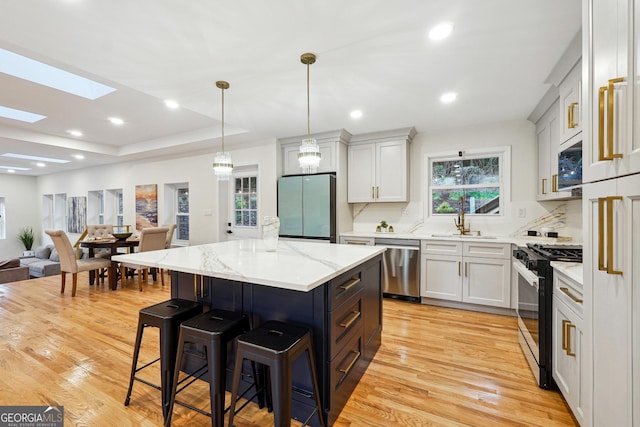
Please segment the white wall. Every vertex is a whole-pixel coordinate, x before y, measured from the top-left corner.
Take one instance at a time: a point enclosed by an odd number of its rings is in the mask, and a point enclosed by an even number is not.
[[[4,173],[0,175],[0,197],[5,197],[6,217],[6,239],[0,241],[0,261],[9,258],[21,256],[24,248],[21,242],[17,240],[17,236],[21,229],[28,226],[32,227],[36,236],[35,247],[42,243],[38,237],[40,234],[40,219],[41,213],[37,206],[37,200],[35,196],[37,187],[37,181],[36,177],[7,174]]]
[[[139,161],[96,167],[39,177],[37,181],[37,189],[32,190],[37,194],[35,210],[40,213],[42,194],[66,193],[68,197],[87,196],[89,191],[122,188],[124,203],[124,223],[135,225],[135,185],[158,184],[158,221],[162,224],[164,216],[164,196],[165,184],[187,182],[189,186],[190,216],[190,245],[220,241],[220,224],[226,222],[227,218],[219,215],[218,183],[212,169],[213,153],[171,159]],[[259,169],[260,201],[260,215],[276,215],[276,139],[270,139],[251,144],[250,148],[230,150],[234,166],[257,164]],[[72,241],[77,236],[69,236]],[[204,214],[211,211],[211,215]]]
[[[383,219],[393,226],[396,232],[404,232],[413,231],[417,234],[446,233],[453,233],[457,231],[451,218],[434,218],[425,213],[424,201],[429,177],[423,172],[429,168],[424,164],[426,155],[433,153],[451,153],[455,155],[459,150],[511,146],[511,197],[507,209],[503,215],[495,217],[470,217],[472,230],[480,230],[482,234],[493,235],[510,235],[531,228],[540,228],[539,219],[555,209],[559,209],[567,213],[568,224],[558,229],[561,235],[567,235],[581,241],[581,217],[578,212],[580,202],[536,202],[537,180],[538,169],[535,136],[535,126],[527,120],[516,120],[504,122],[435,132],[418,133],[411,144],[410,153],[410,203],[381,203],[357,204],[353,205],[354,231],[371,232],[375,230],[375,226]],[[525,208],[526,215],[523,219],[516,216],[520,208]]]

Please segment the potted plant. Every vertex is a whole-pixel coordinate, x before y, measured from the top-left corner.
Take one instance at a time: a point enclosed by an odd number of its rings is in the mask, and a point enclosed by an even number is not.
[[[383,232],[386,232],[388,227],[388,224],[385,219],[380,222],[380,226]]]
[[[23,252],[23,256],[33,256],[35,252],[31,250],[33,246],[35,239],[34,233],[32,227],[24,227],[20,232],[17,237],[20,242],[24,245],[25,249]]]

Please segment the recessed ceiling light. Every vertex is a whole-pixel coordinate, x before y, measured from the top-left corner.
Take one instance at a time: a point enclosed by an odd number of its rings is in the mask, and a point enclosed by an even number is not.
[[[81,131],[75,130],[68,130],[67,132],[73,136],[78,137],[84,136],[83,135],[83,133]]]
[[[10,173],[15,173],[15,169],[8,169],[7,172]]]
[[[441,23],[429,31],[429,38],[433,40],[441,40],[447,38],[452,32],[454,26],[450,23]]]
[[[440,101],[444,103],[450,103],[456,100],[457,96],[457,93],[453,92],[443,94],[440,98]]]
[[[73,155],[74,158],[78,160],[82,160],[86,157],[84,155],[80,154],[77,154]]]
[[[6,50],[0,48],[0,72],[19,78],[92,100],[99,98],[116,90],[116,89],[80,76]]]
[[[1,155],[4,157],[15,158],[19,159],[36,161],[56,163],[67,163],[71,161],[65,160],[60,159],[43,157],[26,155],[11,153],[5,153]]]
[[[360,118],[363,116],[363,112],[360,110],[355,110],[350,113],[351,118],[356,119]]]
[[[32,170],[30,168],[11,166],[4,166],[0,165],[0,169],[4,169],[8,171],[8,172],[13,173],[17,170],[24,171]],[[14,171],[12,172],[9,171]]]
[[[42,162],[38,162],[37,161],[36,166],[41,167],[45,167],[46,165],[46,164]]]
[[[25,111],[15,109],[3,106],[0,106],[0,117],[8,118],[10,119],[17,120],[29,123],[34,123],[47,117],[47,116],[42,115]]]
[[[177,102],[173,100],[168,99],[164,101],[164,102],[167,107],[171,109],[176,109],[180,107],[180,106]]]
[[[124,124],[124,120],[120,118],[116,117],[110,117],[109,120],[112,124],[117,125],[122,125]]]

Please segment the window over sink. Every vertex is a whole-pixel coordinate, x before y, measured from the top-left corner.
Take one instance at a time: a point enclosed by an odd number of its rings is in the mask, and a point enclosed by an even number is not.
[[[455,215],[463,211],[465,215],[481,215],[496,216],[503,215],[504,211],[505,190],[504,181],[505,172],[508,167],[504,159],[508,157],[509,147],[501,147],[488,150],[467,151],[428,156],[429,169],[428,196],[430,214],[434,216]]]

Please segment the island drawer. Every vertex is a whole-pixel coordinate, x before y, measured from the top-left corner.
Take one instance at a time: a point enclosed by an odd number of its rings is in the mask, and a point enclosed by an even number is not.
[[[359,292],[329,315],[331,342],[330,358],[333,358],[341,349],[351,335],[353,331],[359,331],[362,335],[363,311],[363,302]]]
[[[345,343],[340,352],[332,360],[330,364],[330,388],[332,397],[332,401],[329,409],[334,412],[336,399],[339,401],[348,397],[356,386],[366,367],[366,363],[362,357],[364,346],[363,347],[362,327],[360,326],[353,335],[349,334],[349,339]]]
[[[333,310],[346,301],[363,287],[362,277],[362,273],[361,269],[356,271],[352,271],[347,274],[342,275],[335,279],[329,282],[328,291],[329,309]]]

